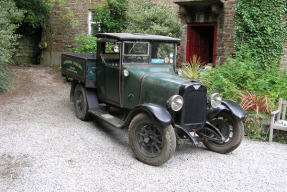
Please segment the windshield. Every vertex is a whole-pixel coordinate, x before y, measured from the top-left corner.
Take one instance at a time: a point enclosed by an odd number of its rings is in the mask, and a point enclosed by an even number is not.
[[[124,42],[123,53],[123,63],[132,64],[132,63],[149,64],[174,64],[175,60],[175,44],[171,43],[155,42],[148,43],[150,42]]]
[[[149,47],[149,43],[147,42],[125,42],[124,45],[124,58],[123,62],[126,63],[148,63]]]
[[[170,64],[174,63],[174,57],[175,51],[174,46],[175,48],[174,44],[168,43],[162,43],[154,42],[152,43],[151,54],[151,63],[154,64]]]

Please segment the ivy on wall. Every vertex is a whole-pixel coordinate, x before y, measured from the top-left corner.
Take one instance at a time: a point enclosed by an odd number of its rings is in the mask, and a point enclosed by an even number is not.
[[[235,47],[239,57],[251,57],[257,60],[260,65],[259,67],[266,70],[270,70],[270,69],[278,66],[282,57],[283,49],[284,45],[286,41],[286,37],[287,33],[286,26],[283,25],[284,17],[286,15],[287,5],[287,0],[237,0],[237,3],[235,7]]]

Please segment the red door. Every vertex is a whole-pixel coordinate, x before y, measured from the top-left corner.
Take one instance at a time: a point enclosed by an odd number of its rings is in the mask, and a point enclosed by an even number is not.
[[[187,51],[186,60],[189,61],[189,58],[194,56],[195,55],[200,58],[201,62],[204,63],[214,63],[215,61],[215,51],[216,45],[215,47],[216,40],[215,42],[216,36],[215,25],[202,26],[200,25],[189,25],[188,28]]]

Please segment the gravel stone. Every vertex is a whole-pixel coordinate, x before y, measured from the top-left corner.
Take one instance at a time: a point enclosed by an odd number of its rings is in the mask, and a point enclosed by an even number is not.
[[[287,191],[287,144],[261,142],[244,139],[240,147],[232,153],[224,155],[208,151],[202,144],[196,148],[188,142],[176,151],[174,157],[166,163],[158,167],[149,166],[138,161],[129,146],[127,130],[117,129],[100,122],[95,119],[85,122],[78,120],[75,115],[73,105],[69,100],[69,84],[62,81],[59,70],[40,67],[12,67],[12,70],[17,72],[18,76],[14,81],[14,89],[7,93],[0,93],[0,191],[52,191],[131,191],[161,191],[168,192],[177,191],[181,192],[192,191],[215,191],[219,192],[234,191]]]

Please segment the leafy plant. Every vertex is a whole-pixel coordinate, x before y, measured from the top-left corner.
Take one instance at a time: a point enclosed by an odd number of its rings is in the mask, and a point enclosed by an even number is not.
[[[176,37],[181,37],[183,33],[184,26],[182,25],[180,20],[178,17],[174,7],[169,4],[165,2],[156,2],[152,0],[128,0],[128,8],[126,13],[127,15],[127,21],[128,21],[126,29],[123,31],[130,33],[135,33],[152,34],[169,36]]]
[[[70,51],[72,52],[79,53],[96,53],[97,47],[97,38],[95,37],[89,36],[86,34],[82,34],[76,37],[75,38],[76,43],[74,45],[74,49],[73,47]]]
[[[247,91],[239,91],[239,97],[241,101],[241,102],[240,106],[246,111],[254,111],[258,117],[259,113],[267,114],[273,110],[273,105],[269,102],[267,94],[262,96],[253,92]]]
[[[256,140],[266,140],[267,136],[267,134],[262,127],[263,127],[263,124],[264,120],[268,120],[270,116],[260,113],[257,114],[257,113],[253,111],[246,113],[245,122],[245,133],[247,137]]]
[[[7,69],[9,64],[10,64],[12,56],[15,51],[14,47],[17,43],[17,39],[19,35],[14,34],[18,26],[14,23],[20,22],[23,17],[24,12],[20,10],[19,11],[15,5],[14,1],[10,0],[1,0],[0,3],[0,24],[1,28],[0,33],[1,40],[0,41],[0,91],[7,90],[8,90],[10,85],[10,81],[12,77],[12,75]]]
[[[189,63],[183,63],[182,66],[181,71],[182,69],[182,75],[183,77],[196,80],[199,79],[200,69],[201,64],[200,62],[200,58],[195,55],[191,58],[193,59],[190,58]]]

